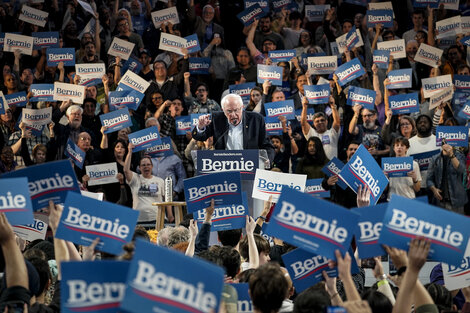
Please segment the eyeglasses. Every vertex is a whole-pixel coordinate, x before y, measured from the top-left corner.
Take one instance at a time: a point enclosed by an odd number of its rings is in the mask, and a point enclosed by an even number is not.
[[[411,124],[409,123],[403,123],[399,124],[400,127],[411,126]]]
[[[91,141],[91,138],[87,137],[82,137],[84,136],[78,138],[81,140],[84,141]]]
[[[117,26],[119,27],[127,26],[130,24],[127,22],[123,23],[122,23]]]
[[[202,89],[197,89],[198,92],[206,92],[206,89],[200,88]]]
[[[369,114],[362,115],[362,118],[370,118],[374,116],[376,114],[371,114],[373,113]]]

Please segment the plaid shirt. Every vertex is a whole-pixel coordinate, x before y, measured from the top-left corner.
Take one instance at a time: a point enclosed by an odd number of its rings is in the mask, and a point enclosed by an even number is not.
[[[26,139],[26,143],[28,147],[28,151],[31,156],[33,148],[37,144],[42,144],[47,145],[50,139],[49,138],[45,133],[47,131],[48,133],[47,126],[44,131],[41,135],[40,137],[32,136],[28,139]],[[19,140],[21,140],[21,131],[16,131],[10,135],[8,142],[8,145],[11,146],[17,142]],[[15,160],[17,163],[19,168],[24,167],[25,165],[23,159],[20,155],[20,151],[18,151],[18,152],[15,156]]]

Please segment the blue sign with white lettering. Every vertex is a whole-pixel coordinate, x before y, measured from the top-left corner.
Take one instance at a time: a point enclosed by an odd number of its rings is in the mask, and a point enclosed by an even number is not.
[[[380,167],[364,146],[361,144],[355,153],[345,165],[339,174],[350,188],[357,193],[358,186],[366,186],[370,188],[370,203],[375,205],[388,184],[388,180]]]
[[[191,132],[192,127],[192,123],[191,118],[190,116],[177,116],[179,117],[175,117],[176,129],[176,135],[186,135],[187,132]]]
[[[70,241],[80,245],[88,246],[97,238],[101,238],[96,249],[116,255],[123,253],[122,246],[132,240],[139,213],[138,211],[106,201],[100,201],[86,197],[76,193],[69,192],[66,197],[63,210],[56,233],[56,237],[62,239]]]
[[[33,32],[31,36],[33,37],[33,50],[40,50],[43,48],[59,48],[59,32]]]
[[[222,206],[242,203],[241,188],[241,180],[240,173],[230,172],[220,172],[184,179],[184,190],[188,213],[203,209],[210,206],[211,199],[214,199],[214,206]]]
[[[236,172],[240,173],[243,180],[253,180],[256,172],[256,169],[259,168],[259,150],[229,150],[231,151],[223,150],[224,151],[216,150],[197,150],[197,167],[196,175],[202,175],[223,172]]]
[[[407,69],[393,70],[388,73],[389,85],[387,85],[387,89],[392,89],[411,88],[412,84],[412,70],[413,69],[409,68]]]
[[[34,222],[33,212],[33,208],[28,187],[28,181],[27,177],[18,177],[16,178],[10,178],[0,179],[0,212],[4,213],[11,225],[26,225]]]
[[[192,57],[190,58],[189,59],[189,72],[192,74],[209,74],[209,69],[211,65],[211,58],[204,58]]]
[[[151,126],[153,127],[146,128],[130,134],[128,136],[129,140],[134,146],[133,152],[137,152],[151,147],[157,145],[161,145],[161,138],[157,126]]]
[[[355,79],[360,77],[361,75],[365,74],[365,71],[360,62],[358,58],[356,58],[344,64],[343,64],[336,69],[334,73],[337,75],[339,82],[340,85],[343,86],[349,82]]]
[[[5,108],[7,105],[5,101],[4,103],[4,96],[2,96],[0,94],[0,114],[5,114]],[[1,94],[3,95],[3,93]]]
[[[240,95],[242,99],[245,106],[249,105],[251,90],[256,86],[256,82],[250,82],[242,84],[229,85],[229,93],[232,93]]]
[[[109,99],[108,97],[109,103],[110,111],[114,111],[126,107],[132,110],[137,110],[138,107],[143,99],[145,95],[137,91],[132,89],[132,90],[119,91],[115,91],[109,92]]]
[[[124,261],[105,260],[101,261],[75,261],[63,262],[61,265],[62,276],[61,291],[61,312],[66,313],[87,312],[110,313],[117,313],[121,311],[119,307],[124,295],[130,262]]]
[[[308,251],[298,248],[294,250],[282,255],[282,259],[297,292],[299,293],[323,280],[323,276],[322,272],[324,271],[331,277],[338,277],[337,267],[329,268],[329,259],[323,256],[314,254]]]
[[[259,19],[265,15],[266,13],[263,8],[260,7],[259,4],[255,4],[247,8],[238,14],[237,13],[237,18],[245,25],[243,26],[248,26],[252,24],[255,20],[255,19]]]
[[[66,145],[64,152],[64,155],[71,159],[75,165],[82,169],[85,159],[86,153],[82,150],[69,138]]]
[[[4,96],[8,106],[25,107],[28,101],[27,100],[27,95],[25,91],[20,91],[22,92],[19,92],[11,94],[5,94]]]
[[[32,84],[30,87],[30,91],[32,94],[32,96],[29,101],[31,102],[48,101],[54,101],[53,96],[54,98],[54,85],[52,84]]]
[[[344,190],[348,187],[346,184],[339,175],[339,174],[344,166],[344,163],[336,157],[333,157],[333,158],[326,166],[322,168],[322,172],[326,174],[329,177],[334,176],[332,175],[338,176],[338,180],[336,184]]]
[[[359,38],[356,31],[356,27],[354,26],[353,26],[346,36],[346,49],[349,50],[353,49],[359,42]]]
[[[293,50],[278,50],[270,51],[268,52],[268,56],[273,62],[274,63],[284,62],[288,62],[292,60],[292,58],[296,57],[296,50],[292,49]]]
[[[192,34],[192,35],[185,37],[184,37],[187,41],[187,45],[186,47],[188,54],[195,53],[201,50],[197,34]]]
[[[120,72],[121,72],[121,76],[124,76],[127,71],[128,70],[129,70],[134,73],[138,74],[142,70],[143,66],[138,59],[135,58],[131,56],[126,61],[122,66]],[[124,84],[120,84],[123,89],[129,88],[132,89]]]
[[[445,139],[446,143],[452,146],[468,147],[468,134],[469,128],[466,126],[436,126],[436,146],[441,146],[444,139]]]
[[[470,93],[470,76],[466,75],[454,75],[453,78],[455,87],[457,92]]]
[[[173,155],[174,153],[171,141],[171,137],[162,137],[161,139],[162,143],[160,145],[156,145],[146,149],[145,155],[146,154],[150,155],[152,158],[159,157],[165,157]]]
[[[273,102],[265,103],[264,105],[265,109],[266,117],[271,118],[278,118],[281,116],[285,116],[287,120],[290,120],[295,119],[294,108],[294,103],[292,99],[289,99],[289,100]]]
[[[311,126],[313,123],[313,116],[315,113],[314,108],[307,108],[307,121]],[[302,109],[298,109],[294,111],[296,119],[300,122],[301,121],[301,117]]]
[[[53,67],[58,66],[59,63],[62,62],[64,63],[64,66],[74,66],[75,64],[75,49],[73,48],[48,48],[46,52],[47,60],[47,66]]]
[[[359,216],[358,215],[335,204],[327,201],[292,189],[288,187],[284,187],[273,213],[269,224],[266,231],[271,236],[278,238],[307,251],[333,259],[336,259],[334,251],[338,249],[343,254],[348,251],[357,222]]]
[[[291,11],[299,9],[298,8],[296,3],[295,3],[291,0],[272,0],[271,2],[273,11],[275,12],[279,12],[284,8]]]
[[[353,106],[357,104],[361,105],[362,107],[367,109],[370,110],[375,110],[375,106],[376,92],[373,90],[358,87],[352,86],[350,86],[348,94],[347,105]]]
[[[458,116],[467,120],[469,120],[470,118],[470,101],[468,102],[466,102],[464,106],[463,106],[461,110],[458,114]]]
[[[404,114],[410,113],[419,112],[419,97],[417,92],[415,93],[399,94],[389,97],[389,106],[392,111],[393,115]]]
[[[267,8],[268,6],[268,0],[244,0],[244,7],[245,9],[250,7],[256,4],[257,4],[262,8]]]
[[[134,313],[149,312],[167,312],[182,313],[191,312],[195,313],[218,312],[224,281],[224,272],[222,268],[198,258],[188,257],[181,253],[137,239],[135,252],[129,269],[124,300],[120,303],[123,310]]]
[[[436,149],[436,150],[420,153],[411,155],[415,161],[419,164],[420,170],[420,171],[424,171],[427,170],[430,164],[432,159],[435,155],[440,153],[441,149]]]
[[[282,135],[283,129],[281,122],[278,118],[279,117],[270,118],[272,117],[266,117],[265,120],[266,135],[268,136],[277,135]]]
[[[210,115],[210,119],[211,118],[211,114],[209,113],[192,113],[191,115],[190,113],[191,124],[192,122],[191,126],[194,127],[198,125],[198,121],[200,116]]]
[[[393,10],[387,9],[381,9],[377,10],[368,10],[367,13],[367,27],[369,27],[374,28],[377,24],[381,24],[386,28],[390,28],[394,26],[393,23]]]
[[[413,170],[413,157],[387,157],[382,159],[382,168],[388,175],[388,177],[407,177],[409,172]]]
[[[28,183],[30,195],[34,210],[38,211],[48,206],[49,199],[58,204],[62,204],[68,191],[80,193],[80,191],[78,183],[72,166],[69,160],[60,160],[62,161],[48,162],[43,164],[31,166],[11,172],[3,174],[1,178],[20,177],[28,177]]]
[[[309,101],[310,104],[320,104],[327,103],[329,102],[330,92],[330,85],[328,84],[323,84],[321,85],[305,85],[303,86],[305,94],[305,96]]]
[[[311,196],[325,198],[329,198],[330,196],[330,191],[326,190],[322,187],[322,183],[323,179],[319,178],[320,179],[310,179],[306,180],[306,183],[304,192],[310,194]]]
[[[413,7],[418,8],[427,8],[428,6],[431,8],[438,8],[440,0],[413,0]]]
[[[463,45],[470,46],[470,36],[467,36],[461,39],[460,40],[460,41]]]
[[[260,85],[266,81],[270,81],[274,86],[282,86],[282,80],[283,68],[278,66],[274,66],[258,64],[257,67],[257,81]]]
[[[387,69],[389,64],[390,51],[388,50],[374,50],[373,55],[373,63],[377,65],[377,67],[384,69]]]
[[[354,233],[359,254],[361,259],[370,258],[378,256],[386,255],[386,253],[382,246],[378,242],[383,224],[383,220],[389,203],[382,203],[377,205],[352,209],[352,211],[360,215],[356,229]]]
[[[124,108],[104,114],[100,115],[101,125],[107,128],[103,133],[107,134],[114,132],[124,128],[131,127],[132,123],[128,108],[124,106]]]
[[[230,286],[232,286],[236,289],[238,297],[237,312],[240,313],[253,313],[254,311],[253,305],[249,294],[249,284],[247,283],[239,283],[235,284],[230,284]]]
[[[464,255],[469,237],[469,221],[468,217],[440,208],[429,205],[420,201],[409,199],[392,194],[383,222],[383,226],[379,240],[379,244],[384,244],[404,250],[408,250],[408,246],[411,239],[418,237],[425,237],[431,241],[431,245],[428,257],[433,260],[443,262],[454,265],[460,265],[462,259]]]

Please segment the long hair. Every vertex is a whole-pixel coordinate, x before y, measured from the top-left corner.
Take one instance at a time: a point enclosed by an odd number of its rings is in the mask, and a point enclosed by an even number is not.
[[[304,160],[304,164],[313,164],[315,163],[324,164],[327,159],[321,140],[317,137],[313,136],[308,139],[307,144],[305,149]],[[308,151],[308,146],[311,141],[315,144],[315,150],[316,150],[314,155],[310,155]]]

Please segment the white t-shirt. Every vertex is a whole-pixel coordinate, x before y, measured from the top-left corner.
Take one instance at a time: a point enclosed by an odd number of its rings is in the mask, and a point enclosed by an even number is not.
[[[410,156],[414,154],[422,153],[432,151],[439,149],[436,145],[436,136],[431,133],[431,136],[422,138],[415,135],[409,139],[410,148],[408,150],[407,155]],[[422,179],[421,188],[426,188],[427,170],[423,170],[421,173]]]
[[[396,194],[410,199],[414,199],[416,197],[415,192],[413,188],[413,178],[406,176],[408,177],[393,177],[389,178],[389,191],[387,200],[389,201],[391,197],[391,194]],[[423,181],[420,173],[419,164],[415,161],[413,161],[413,170],[416,174],[417,181]]]
[[[152,177],[148,179],[144,178],[141,174],[134,173],[130,182],[128,181],[133,197],[133,209],[140,211],[138,222],[152,221],[156,221],[156,215],[157,207],[152,205],[152,203],[157,202],[162,202],[164,194],[164,181],[160,178],[152,175]]]
[[[325,153],[328,159],[330,160],[334,157],[337,157],[338,153],[338,143],[339,133],[332,127],[323,133],[321,134],[316,131],[313,127],[310,127],[310,129],[308,133],[305,137],[307,141],[310,137],[314,136],[319,138],[322,142]]]

